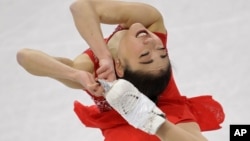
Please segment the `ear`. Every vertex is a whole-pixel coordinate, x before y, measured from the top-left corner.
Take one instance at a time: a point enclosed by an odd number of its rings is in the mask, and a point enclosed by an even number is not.
[[[116,73],[118,76],[119,77],[123,77],[124,75],[124,70],[122,65],[119,59],[115,59],[115,67]]]

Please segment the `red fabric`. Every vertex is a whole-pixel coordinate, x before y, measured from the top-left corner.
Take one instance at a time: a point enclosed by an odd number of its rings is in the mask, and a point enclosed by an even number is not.
[[[165,113],[168,120],[175,124],[185,122],[189,122],[193,121],[198,123],[202,131],[214,130],[219,128],[225,117],[223,110],[220,104],[208,95],[190,98],[184,97],[186,96],[181,96],[179,91],[172,76],[170,80],[168,85],[158,100],[157,106]],[[147,134],[129,125],[116,111],[111,108],[107,102],[104,97],[95,97],[90,94],[90,95],[95,101],[96,105],[90,106],[84,106],[79,102],[75,100],[74,106],[74,110],[78,117],[84,125],[88,127],[97,128],[101,129],[106,141],[136,141],[140,140],[151,141],[159,141],[159,139],[155,136]],[[89,49],[84,52],[89,55],[95,66],[95,71],[98,67],[98,60],[90,49]],[[155,33],[162,41],[165,46],[167,41],[167,35],[160,33]],[[115,32],[111,36],[118,31],[123,29],[117,28]],[[106,39],[107,42],[110,38],[110,37]]]
[[[75,106],[75,111],[79,118],[85,126],[90,127],[97,128],[101,129],[102,133],[105,138],[105,141],[136,141],[140,140],[151,141],[160,141],[156,136],[148,134],[129,125],[116,111],[112,110],[105,112],[100,112],[97,106],[85,106],[80,103],[76,101],[74,104]],[[175,124],[183,122],[188,122],[193,121],[194,116],[197,120],[198,125],[199,124],[202,131],[213,130],[220,128],[219,124],[224,120],[224,114],[221,108],[220,104],[213,100],[211,96],[200,96],[202,97],[197,97],[189,99],[185,99],[185,97],[183,97],[178,100],[174,100],[170,101],[165,106],[159,107],[167,114],[167,119]]]
[[[187,104],[192,112],[192,113],[196,118],[202,131],[205,131],[217,129],[221,128],[220,125],[224,120],[225,116],[222,106],[209,95],[203,95],[205,96],[194,97],[189,99]]]

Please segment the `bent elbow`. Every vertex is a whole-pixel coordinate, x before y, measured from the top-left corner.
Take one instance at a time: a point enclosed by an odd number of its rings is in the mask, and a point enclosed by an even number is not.
[[[30,49],[25,49],[27,48],[23,49],[22,49],[18,51],[16,55],[16,59],[19,65],[24,66],[25,63],[27,59],[28,54],[29,54]]]
[[[72,14],[73,13],[74,13],[75,10],[76,12],[77,2],[78,1],[74,1],[69,7],[69,8]]]
[[[82,5],[87,1],[85,0],[75,0],[70,6],[69,8],[72,14],[76,14],[76,13],[80,12],[80,11],[82,8],[81,9]]]

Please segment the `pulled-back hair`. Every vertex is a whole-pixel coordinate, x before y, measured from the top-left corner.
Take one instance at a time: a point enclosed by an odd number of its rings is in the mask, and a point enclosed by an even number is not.
[[[130,82],[141,92],[145,95],[150,99],[156,103],[159,95],[162,93],[167,86],[169,82],[171,75],[172,71],[171,70],[171,65],[168,65],[166,69],[160,70],[162,71],[158,74],[151,74],[146,72],[140,71],[131,71],[128,66],[124,71],[124,75],[122,78],[129,81]]]

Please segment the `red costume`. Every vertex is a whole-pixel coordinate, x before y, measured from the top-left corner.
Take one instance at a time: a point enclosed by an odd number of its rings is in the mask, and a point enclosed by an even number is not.
[[[174,79],[172,75],[168,85],[162,93],[158,99],[157,105],[166,115],[167,120],[168,120],[175,124],[186,122],[197,122],[199,125],[202,131],[214,130],[220,128],[220,125],[224,120],[225,115],[221,106],[218,102],[212,99],[212,96],[208,95],[190,98],[181,95],[175,83]],[[148,134],[138,129],[136,129],[127,123],[116,111],[112,109],[107,102],[104,97],[96,97],[90,94],[96,104],[92,106],[85,106],[75,100],[74,106],[74,110],[81,121],[84,125],[88,127],[97,128],[101,129],[102,133],[105,138],[105,141],[156,141],[160,141],[156,136]],[[92,50],[88,49],[84,53],[88,54],[94,64],[95,70],[99,67],[98,64],[98,60],[93,53]],[[155,33],[162,41],[165,47],[167,42],[167,35],[162,33]],[[106,41],[110,39],[115,32],[123,29],[119,26],[115,31]]]

